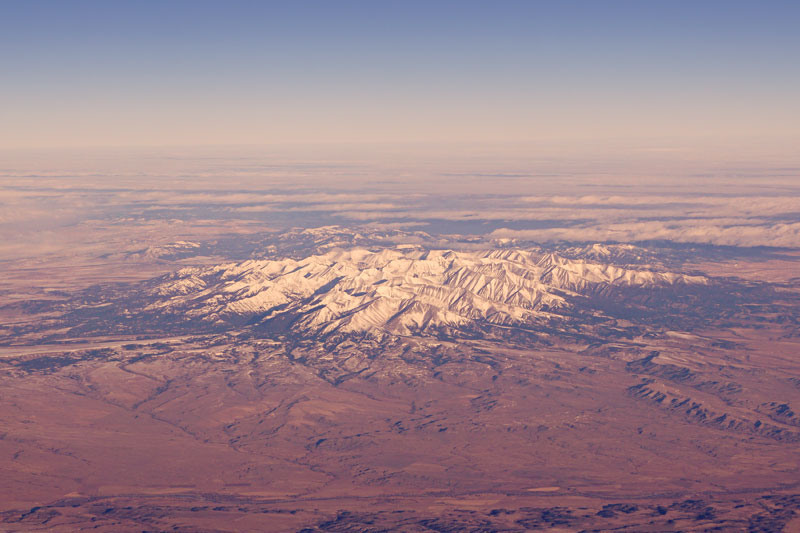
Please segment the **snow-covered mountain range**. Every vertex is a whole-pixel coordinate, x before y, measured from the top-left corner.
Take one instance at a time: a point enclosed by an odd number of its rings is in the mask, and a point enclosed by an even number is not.
[[[380,249],[353,248],[333,250],[301,259],[255,260],[224,264],[210,268],[186,268],[159,280],[149,290],[145,312],[163,315],[180,315],[187,319],[218,324],[244,324],[313,334],[380,332],[402,335],[438,330],[457,330],[479,324],[495,327],[528,327],[548,323],[573,313],[575,299],[594,297],[610,290],[643,289],[707,285],[707,278],[635,266],[621,267],[593,260],[573,259],[550,252],[510,249],[475,251],[432,250],[412,245]]]

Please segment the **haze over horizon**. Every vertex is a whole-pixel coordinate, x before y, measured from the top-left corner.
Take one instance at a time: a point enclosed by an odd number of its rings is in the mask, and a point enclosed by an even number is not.
[[[80,1],[4,2],[0,26],[0,67],[6,74],[0,92],[3,99],[0,150],[25,148],[363,143],[486,143],[567,148],[579,152],[583,147],[619,145],[659,151],[713,149],[727,154],[779,152],[787,157],[800,139],[800,70],[795,62],[800,54],[800,7],[795,1],[615,2],[321,2],[186,2],[118,2]]]

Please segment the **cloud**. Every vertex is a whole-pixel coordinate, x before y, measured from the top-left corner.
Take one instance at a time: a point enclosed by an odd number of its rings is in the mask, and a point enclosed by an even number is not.
[[[750,246],[763,245],[800,247],[800,183],[787,177],[773,178],[763,173],[747,179],[714,175],[695,179],[683,175],[667,179],[591,172],[562,172],[556,177],[547,177],[527,167],[493,163],[479,172],[463,172],[447,163],[445,177],[431,168],[327,166],[258,165],[245,169],[200,158],[175,161],[151,171],[139,159],[119,168],[107,162],[91,172],[80,172],[76,163],[62,171],[32,173],[0,172],[0,229],[9,235],[31,230],[64,228],[89,219],[104,223],[129,218],[141,221],[206,216],[247,224],[268,219],[278,223],[309,224],[329,223],[332,215],[343,225],[384,224],[412,227],[433,220],[478,223],[438,225],[452,231],[504,227],[491,235],[544,241],[561,240],[611,240],[627,242],[656,239],[684,242]],[[270,212],[283,214],[270,218]]]
[[[724,225],[706,220],[684,220],[677,222],[651,221],[565,228],[551,228],[539,230],[516,230],[505,228],[497,229],[490,234],[494,238],[511,238],[541,242],[566,241],[601,241],[633,242],[651,240],[665,240],[674,242],[748,247],[755,246],[800,247],[800,222],[767,224],[744,223]]]
[[[381,212],[385,211],[394,210],[403,207],[397,204],[389,203],[367,202],[361,203],[312,203],[289,207],[277,206],[274,204],[268,204],[236,207],[231,210],[238,212],[264,212],[280,210],[281,211],[320,211],[347,212],[365,209],[374,210]]]

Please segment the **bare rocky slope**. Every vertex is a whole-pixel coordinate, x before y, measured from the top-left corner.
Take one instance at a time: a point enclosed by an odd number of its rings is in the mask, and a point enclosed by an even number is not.
[[[336,250],[302,259],[256,260],[221,265],[211,268],[187,268],[163,279],[149,290],[148,312],[176,315],[218,324],[246,322],[250,324],[285,328],[313,334],[377,331],[400,335],[422,332],[468,329],[476,323],[498,327],[532,327],[549,323],[579,312],[576,301],[617,291],[706,286],[710,281],[705,277],[641,268],[627,268],[590,261],[569,259],[556,254],[519,250],[495,250],[468,252],[432,250],[409,246],[375,251],[363,248]]]

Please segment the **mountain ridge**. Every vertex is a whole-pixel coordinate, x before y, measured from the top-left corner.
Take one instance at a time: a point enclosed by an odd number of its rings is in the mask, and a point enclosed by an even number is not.
[[[184,314],[189,318],[218,323],[246,318],[253,324],[286,319],[291,314],[292,329],[317,333],[380,331],[403,335],[439,328],[467,327],[474,322],[495,326],[525,326],[559,319],[573,312],[572,299],[600,294],[609,289],[646,289],[709,284],[708,278],[645,268],[627,268],[595,262],[570,259],[552,252],[545,253],[520,249],[491,249],[480,251],[436,250],[407,245],[370,251],[366,248],[336,249],[301,259],[257,260],[221,264],[210,268],[185,268],[160,280],[148,293],[153,301],[146,306],[147,311]]]

